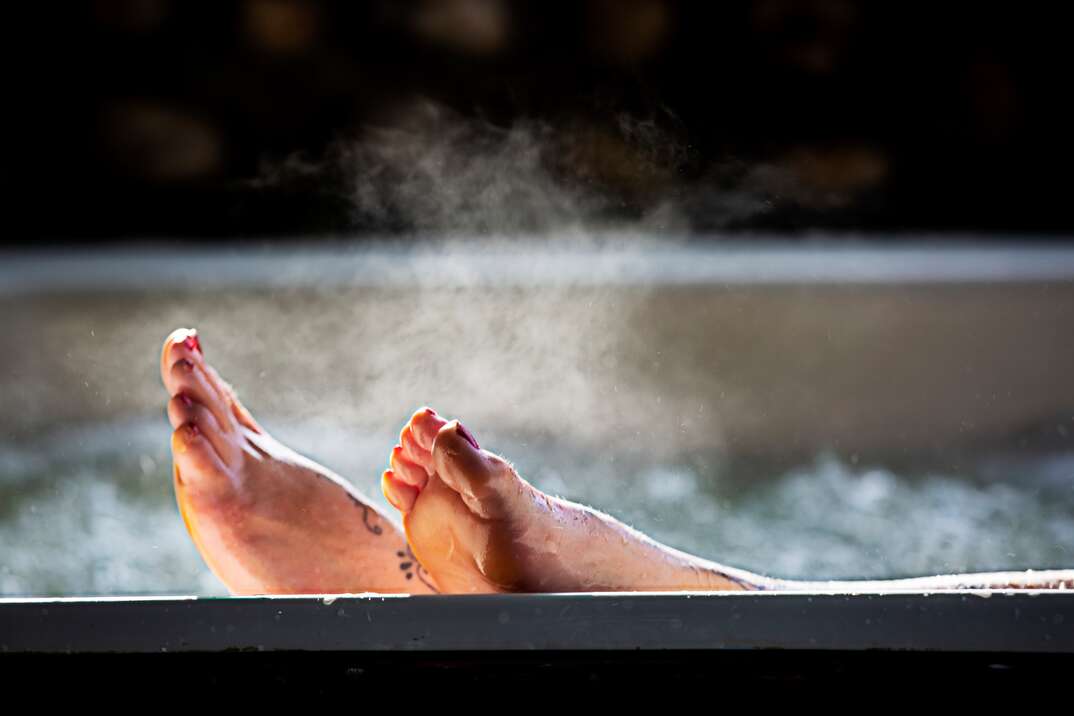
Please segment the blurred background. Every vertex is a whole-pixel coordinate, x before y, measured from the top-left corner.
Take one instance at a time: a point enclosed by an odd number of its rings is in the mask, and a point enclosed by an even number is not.
[[[465,419],[484,445],[504,453],[542,489],[598,506],[673,546],[779,577],[903,577],[925,573],[1074,566],[1074,222],[1069,206],[1070,129],[1068,28],[1048,5],[920,5],[829,0],[571,0],[388,0],[371,2],[101,0],[32,9],[8,98],[9,143],[3,170],[6,227],[0,248],[0,306],[8,339],[0,359],[0,590],[1,595],[224,593],[192,548],[173,502],[164,393],[157,374],[160,341],[176,326],[197,326],[208,356],[274,436],[344,475],[383,507],[377,480],[402,422],[421,404]]]
[[[645,0],[526,1],[488,0],[329,2],[294,0],[188,3],[164,0],[99,0],[55,7],[37,21],[8,113],[15,124],[5,170],[10,242],[183,235],[189,238],[404,232],[415,230],[539,230],[574,221],[596,224],[632,222],[680,230],[913,229],[1061,234],[1072,229],[1065,176],[1072,156],[1065,25],[1051,6],[921,6],[841,0],[738,0],[716,3]]]

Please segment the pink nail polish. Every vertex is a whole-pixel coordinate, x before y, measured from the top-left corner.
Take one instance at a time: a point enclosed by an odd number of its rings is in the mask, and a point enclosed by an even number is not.
[[[474,449],[480,449],[479,445],[474,437],[465,427],[461,422],[457,422],[456,427],[457,433],[465,439],[472,445]]]
[[[183,340],[183,344],[190,350],[196,353],[202,353],[199,340],[196,335],[191,335]]]
[[[178,396],[183,403],[187,407],[191,407],[193,403],[190,397],[183,393],[179,393]]]

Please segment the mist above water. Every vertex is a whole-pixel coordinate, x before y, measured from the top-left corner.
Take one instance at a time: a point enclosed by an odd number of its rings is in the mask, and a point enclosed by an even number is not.
[[[366,231],[497,236],[523,233],[542,235],[546,240],[571,242],[593,230],[610,226],[639,232],[709,230],[734,225],[769,210],[781,200],[811,203],[799,159],[747,163],[731,157],[718,164],[702,163],[673,114],[667,112],[640,117],[623,112],[609,112],[603,120],[564,117],[558,120],[517,119],[504,126],[482,118],[464,117],[434,102],[417,100],[386,113],[384,124],[368,126],[333,143],[322,158],[293,155],[280,162],[265,162],[254,186],[317,185],[349,207],[354,227]],[[838,194],[848,200],[859,188],[854,180],[847,187],[829,187],[827,200]]]
[[[677,450],[682,433],[692,431],[692,442],[718,445],[722,438],[716,414],[688,396],[699,387],[710,392],[719,379],[706,364],[652,378],[669,359],[636,322],[649,294],[645,285],[617,280],[615,263],[603,259],[610,254],[635,265],[650,253],[680,245],[695,223],[721,227],[770,208],[765,188],[754,180],[757,168],[730,161],[717,169],[700,165],[682,127],[670,112],[642,117],[615,111],[601,120],[566,117],[555,120],[518,119],[507,125],[461,115],[437,103],[417,100],[384,113],[384,121],[337,140],[321,158],[293,156],[281,163],[266,166],[257,183],[276,186],[290,182],[318,183],[350,207],[355,228],[404,233],[414,246],[372,270],[391,276],[409,275],[414,261],[434,260],[436,269],[417,273],[385,310],[403,310],[382,328],[358,325],[369,315],[374,324],[386,323],[375,306],[355,307],[355,316],[338,315],[334,341],[362,347],[352,369],[361,365],[369,376],[354,399],[363,406],[430,405],[477,422],[564,432],[563,439],[623,445],[645,434],[662,455]],[[602,272],[602,282],[527,282],[483,288],[483,276],[473,275],[475,251],[495,260],[524,249],[535,273],[548,279],[547,265],[563,264],[562,251]],[[612,225],[618,230],[611,238],[600,230]],[[318,374],[332,382],[332,368]]]

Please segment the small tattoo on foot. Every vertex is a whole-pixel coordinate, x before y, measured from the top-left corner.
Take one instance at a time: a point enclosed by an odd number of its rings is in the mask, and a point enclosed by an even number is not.
[[[419,580],[435,593],[439,592],[431,582],[426,571],[417,560],[409,546],[407,546],[404,551],[397,551],[397,556],[405,561],[400,564],[400,569],[406,571],[406,579],[411,580],[416,572]]]
[[[383,534],[383,528],[378,524],[370,524],[371,511],[368,505],[364,504],[353,495],[348,493],[348,496],[355,505],[363,510],[363,523],[369,532],[375,535],[379,536]]]

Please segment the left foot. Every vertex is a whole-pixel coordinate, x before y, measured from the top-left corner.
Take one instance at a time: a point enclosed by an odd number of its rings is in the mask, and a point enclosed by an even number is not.
[[[174,487],[182,516],[191,536],[208,566],[234,594],[265,594],[385,592],[427,593],[434,591],[397,528],[339,476],[272,439],[239,402],[233,390],[206,361],[196,332],[180,328],[168,337],[162,351],[161,376],[170,396],[167,411],[173,427]]]
[[[505,459],[479,448],[476,439],[457,421],[448,422],[429,408],[417,412],[403,430],[381,483],[386,497],[401,513],[410,547],[441,589],[448,592],[531,592],[737,590],[764,587],[768,579],[711,563],[659,544],[610,517],[589,508],[544,494],[521,478]]]

